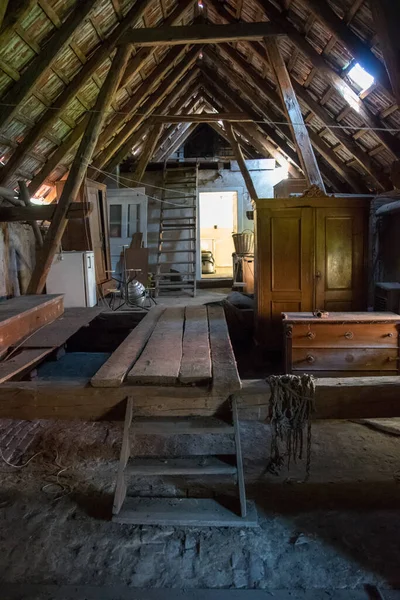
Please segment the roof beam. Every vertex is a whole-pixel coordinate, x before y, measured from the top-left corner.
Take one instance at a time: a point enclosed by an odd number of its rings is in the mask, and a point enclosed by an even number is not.
[[[302,167],[307,179],[309,186],[317,186],[321,191],[325,193],[325,186],[318,165],[311,143],[307,128],[304,122],[302,112],[292,85],[290,77],[276,40],[266,40],[266,47],[270,63],[275,74],[285,111],[290,124],[292,133],[297,149]]]
[[[387,90],[391,91],[390,83],[383,64],[373,53],[370,49],[346,24],[331,8],[325,0],[302,0],[303,2],[315,17],[324,24],[327,29],[345,46],[357,62],[364,68]],[[381,0],[372,0],[371,7],[378,1],[378,5]]]
[[[252,120],[249,116],[242,113],[217,113],[205,112],[197,115],[196,114],[178,115],[173,114],[161,115],[155,115],[153,118],[155,122],[166,123],[180,123],[187,122],[208,123],[221,121],[234,122],[252,122]]]
[[[400,141],[389,132],[380,130],[386,126],[367,107],[354,91],[326,61],[314,48],[298,30],[288,20],[283,17],[282,13],[266,0],[255,0],[263,9],[267,17],[273,21],[274,25],[279,26],[279,31],[284,30],[289,39],[296,47],[304,55],[326,80],[327,84],[332,85],[337,93],[351,106],[358,116],[362,118],[369,128],[374,129],[374,134],[392,155],[395,160],[400,153]]]
[[[377,188],[382,190],[390,188],[390,183],[382,169],[375,165],[368,155],[355,141],[347,132],[345,129],[338,129],[338,124],[326,108],[316,101],[310,93],[298,82],[293,77],[291,80],[297,97],[330,129],[330,133],[335,136],[340,143],[348,152],[352,154],[357,161],[367,173],[371,176],[373,183]],[[255,43],[251,43],[251,48],[263,63],[270,68],[267,52],[260,44]]]
[[[374,0],[369,4],[377,27],[379,41],[383,54],[388,74],[397,103],[400,104],[400,42],[398,29],[400,21],[400,7],[399,3],[393,0]]]
[[[194,123],[192,124],[187,123],[183,124],[182,128],[178,129],[172,137],[170,146],[166,150],[157,161],[167,161],[169,157],[177,151],[185,142],[198,126],[199,125]]]
[[[254,202],[258,200],[258,196],[253,182],[247,167],[242,151],[230,122],[224,121],[224,127],[230,141],[231,146],[236,160],[238,164],[248,192],[251,200]]]
[[[139,28],[133,29],[124,35],[120,42],[129,44],[138,45],[142,47],[184,44],[212,44],[231,41],[234,42],[247,39],[255,40],[267,37],[280,35],[275,26],[267,22],[245,22],[247,23],[239,22],[226,25],[217,25],[208,23],[185,26],[175,26],[171,27],[167,26],[152,28]]]
[[[62,112],[96,70],[108,57],[112,52],[119,41],[129,28],[139,22],[145,11],[153,0],[137,0],[124,19],[112,32],[108,38],[101,44],[97,50],[86,63],[72,81],[60,95],[56,100],[54,105],[48,109],[35,125],[29,132],[10,158],[5,166],[0,170],[0,183],[6,181],[16,171],[23,161],[25,154],[31,150],[37,142],[59,117]]]
[[[37,258],[36,262],[27,291],[28,294],[39,294],[43,292],[48,274],[68,221],[67,216],[70,205],[75,200],[84,179],[90,161],[108,109],[119,84],[130,54],[130,49],[122,46],[117,52],[97,99],[94,112],[92,113],[59,200],[41,250]]]
[[[196,60],[199,52],[199,48],[194,48],[187,53],[181,61],[162,82],[141,108],[141,115],[135,115],[127,122],[119,133],[113,140],[97,158],[94,162],[94,167],[102,169],[103,167],[112,168],[117,164],[122,161],[129,152],[129,139],[132,134],[153,110],[169,93],[183,75],[189,70]]]
[[[0,130],[5,127],[19,109],[19,104],[23,102],[33,90],[37,82],[42,76],[44,71],[49,68],[55,57],[67,47],[71,40],[76,30],[84,21],[92,9],[97,0],[88,0],[87,2],[83,2],[78,3],[77,7],[69,16],[65,22],[54,34],[38,55],[34,58],[24,71],[20,78],[10,89],[2,99],[2,104],[0,107]]]
[[[151,129],[149,134],[134,172],[132,178],[133,180],[141,182],[146,169],[149,162],[154,153],[161,134],[162,133],[163,125],[162,123],[156,123]]]

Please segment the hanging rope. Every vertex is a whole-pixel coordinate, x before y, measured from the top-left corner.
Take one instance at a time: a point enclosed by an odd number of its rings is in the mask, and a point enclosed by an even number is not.
[[[268,470],[274,474],[278,474],[284,463],[286,456],[288,470],[292,461],[296,463],[298,459],[302,460],[304,455],[305,435],[307,435],[306,446],[306,477],[310,475],[311,453],[311,417],[314,410],[315,380],[311,375],[283,375],[281,376],[270,376],[267,380],[271,390],[269,413],[272,432],[271,443],[271,457]]]

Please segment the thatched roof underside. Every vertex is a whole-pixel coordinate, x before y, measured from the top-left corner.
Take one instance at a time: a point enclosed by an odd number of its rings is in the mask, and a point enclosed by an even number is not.
[[[246,22],[270,21],[285,30],[278,43],[292,79],[324,180],[331,190],[343,192],[363,192],[390,189],[389,170],[400,150],[400,112],[387,76],[368,0],[319,0],[345,27],[351,40],[357,39],[365,53],[360,56],[322,17],[316,15],[311,0],[149,0],[136,0],[136,4],[146,5],[142,17],[131,21],[135,0],[22,0],[10,2],[0,34],[0,185],[16,186],[19,178],[29,181],[31,195],[45,196],[51,188],[68,170],[101,86],[109,70],[116,47],[114,43],[123,27],[158,27],[164,25],[188,25],[200,22],[223,24],[240,20]],[[242,41],[235,43],[141,48],[135,47],[96,148],[89,175],[100,179],[128,156],[139,159],[155,115],[210,111],[247,113],[257,122],[250,131],[244,122],[236,131],[246,157],[280,157],[289,162],[293,173],[301,168],[263,42]],[[151,160],[164,160],[189,129],[188,124],[165,124]],[[376,68],[375,84],[363,95],[348,75],[349,66],[364,61]],[[215,126],[224,135],[222,126],[216,122]]]

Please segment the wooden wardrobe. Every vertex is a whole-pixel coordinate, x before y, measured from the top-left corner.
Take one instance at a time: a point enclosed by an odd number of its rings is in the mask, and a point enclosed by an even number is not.
[[[106,185],[87,179],[86,179],[79,192],[76,202],[87,202],[92,204],[92,212],[85,218],[69,220],[62,239],[62,247],[64,251],[94,251],[96,275],[96,283],[100,286],[107,285],[111,278],[111,266],[108,211],[106,189]],[[66,181],[61,181],[57,183],[57,195],[59,199]]]
[[[318,309],[343,312],[367,310],[367,260],[368,248],[369,200],[357,198],[302,197],[283,199],[261,199],[256,202],[255,221],[256,329],[257,341],[265,347],[273,349],[282,348],[282,312],[300,312]]]

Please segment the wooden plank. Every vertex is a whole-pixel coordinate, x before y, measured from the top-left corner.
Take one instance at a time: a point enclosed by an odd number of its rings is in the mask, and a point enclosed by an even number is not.
[[[220,419],[208,418],[206,419],[199,417],[191,419],[168,417],[164,418],[146,418],[136,417],[133,425],[133,429],[137,435],[149,435],[153,434],[158,435],[190,435],[217,434],[230,435],[234,433],[234,427],[229,425],[228,423]]]
[[[196,475],[200,476],[207,475],[232,475],[236,474],[237,470],[235,466],[215,456],[194,456],[196,457],[174,458],[176,457],[156,458],[149,457],[141,458],[135,458],[128,463],[126,470],[130,475],[149,476],[161,475],[166,476],[186,475],[187,476]]]
[[[163,123],[158,123],[153,126],[150,131],[146,140],[139,159],[134,172],[132,176],[132,180],[137,182],[141,182],[144,175],[149,162],[153,155],[163,129]]]
[[[207,43],[212,44],[224,42],[236,42],[242,40],[258,40],[266,37],[279,35],[274,27],[269,22],[248,22],[244,23],[238,22],[226,25],[202,24],[183,26],[164,26],[156,28],[143,28],[133,29],[123,36],[120,43],[139,45],[143,47],[150,46],[156,46]]]
[[[275,74],[285,111],[290,123],[292,132],[303,170],[310,186],[315,185],[325,192],[325,187],[311,143],[307,128],[304,123],[302,112],[292,85],[291,80],[276,40],[266,40],[266,47],[271,67],[272,67]]]
[[[130,50],[127,46],[118,50],[114,58],[110,69],[97,98],[94,111],[90,117],[84,134],[71,167],[60,198],[56,206],[55,212],[46,236],[43,247],[40,252],[28,288],[28,293],[42,293],[47,277],[67,224],[67,215],[70,204],[76,199],[83,181],[94,151],[109,108],[116,92],[130,55]],[[134,5],[140,4],[141,0]]]
[[[41,360],[50,354],[56,348],[46,348],[44,349],[30,349],[22,350],[20,353],[13,356],[9,359],[0,362],[0,384],[11,379],[17,375],[26,371],[30,368],[34,368]]]
[[[125,468],[130,456],[130,444],[129,431],[132,421],[133,412],[132,409],[133,402],[132,397],[128,397],[126,403],[126,411],[125,415],[123,436],[118,471],[112,511],[115,516],[119,513],[126,496],[127,488],[125,478]]]
[[[221,306],[209,306],[208,311],[212,368],[213,384],[213,393],[218,394],[223,393],[227,399],[231,394],[241,389],[241,383],[236,362],[231,343],[223,307]]]
[[[0,222],[5,222],[40,221],[44,220],[51,221],[55,213],[57,204],[50,204],[48,205],[41,205],[19,206],[10,207],[6,206],[0,206]],[[91,203],[76,202],[72,202],[69,206],[67,214],[67,219],[80,219],[85,218],[92,212],[93,206]]]
[[[161,315],[164,311],[164,307],[155,307],[144,318],[113,353],[110,358],[106,361],[95,375],[91,378],[91,385],[95,387],[117,387],[121,385],[127,373],[140,355]]]
[[[247,509],[246,494],[244,473],[243,466],[243,462],[241,445],[239,417],[238,413],[237,402],[236,398],[233,395],[232,400],[232,410],[235,433],[235,445],[236,451],[237,471],[237,475],[240,501],[241,517],[246,517]]]
[[[185,114],[179,115],[171,114],[164,116],[159,116],[155,115],[153,118],[155,122],[170,123],[192,122],[205,123],[209,123],[221,121],[234,122],[240,122],[245,123],[254,121],[249,116],[243,113],[205,113],[205,112],[198,115],[194,114]]]
[[[248,516],[244,518],[239,516],[221,504],[217,500],[201,498],[137,498],[131,497],[126,499],[123,507],[118,516],[113,517],[113,521],[126,524],[140,524],[164,526],[213,527],[237,527],[241,528],[258,527],[258,520],[256,508],[254,503],[248,503]]]
[[[39,331],[35,333],[20,346],[23,348],[42,348],[59,347],[66,343],[70,337],[76,333],[80,328],[86,326],[105,309],[103,307],[95,307],[91,308],[66,308],[63,315]]]
[[[126,399],[134,391],[133,410],[135,418],[141,417],[204,417],[215,416],[227,402],[226,393],[213,396],[210,390],[199,387],[133,386],[125,384],[117,388],[109,388],[105,394],[104,389],[92,387],[88,379],[69,382],[64,381],[6,382],[0,385],[0,418],[30,419],[103,420],[124,420]],[[374,377],[316,378],[316,406],[315,419],[343,419],[400,417],[400,376],[376,376]],[[251,413],[253,418],[264,420],[268,414],[270,395],[270,389],[265,380],[243,381],[243,389],[234,393],[238,403],[239,415]]]
[[[148,342],[141,355],[129,373],[127,379],[129,383],[141,384],[168,385],[172,385],[178,381],[182,356],[182,345],[184,318],[184,307],[175,307],[166,309],[159,319]]]
[[[16,344],[23,338],[30,335],[38,329],[53,321],[63,313],[64,309],[62,295],[43,295],[39,297],[29,296],[23,296],[11,299],[0,303],[0,352],[11,346]]]
[[[183,383],[187,383],[206,382],[211,380],[212,376],[210,349],[208,327],[207,308],[204,306],[187,306],[185,312],[185,325],[183,343],[182,359],[180,368],[179,381]]]

